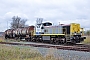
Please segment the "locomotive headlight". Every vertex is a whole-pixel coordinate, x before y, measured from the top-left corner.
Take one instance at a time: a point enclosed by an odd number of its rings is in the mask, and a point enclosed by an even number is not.
[[[41,37],[40,40],[42,39]]]
[[[73,34],[76,35],[76,32]]]
[[[82,35],[82,32],[79,33]]]

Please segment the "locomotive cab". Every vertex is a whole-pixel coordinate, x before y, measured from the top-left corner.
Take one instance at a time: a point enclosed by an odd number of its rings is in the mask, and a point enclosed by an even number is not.
[[[80,29],[80,24],[74,23],[69,24],[71,25],[62,25],[63,27],[63,32],[66,36],[66,38],[67,42],[74,43],[79,43],[83,41],[85,40],[83,39],[87,38],[82,36],[83,35],[83,31],[84,30],[80,31],[81,27]]]
[[[44,27],[47,26],[52,26],[52,23],[48,22],[44,22],[46,23],[42,23],[36,24],[35,31],[36,29],[36,34],[44,34],[44,30],[45,32]]]
[[[42,23],[44,27],[45,26],[52,26],[52,23],[48,22],[44,22],[46,23]]]

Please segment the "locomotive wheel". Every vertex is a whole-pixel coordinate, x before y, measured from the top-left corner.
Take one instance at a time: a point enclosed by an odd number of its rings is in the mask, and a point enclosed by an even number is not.
[[[55,44],[58,45],[59,45],[59,41],[56,41]]]
[[[43,43],[43,40],[42,39],[39,41]]]
[[[29,41],[29,39],[27,38],[24,39],[27,41]]]
[[[31,37],[31,40],[29,41],[35,42],[35,37]]]
[[[53,44],[54,43],[53,40],[50,40],[50,44]]]
[[[76,44],[76,41],[74,41],[70,43],[75,44]]]
[[[63,44],[67,43],[66,42],[66,38],[63,38],[65,39],[60,42]]]

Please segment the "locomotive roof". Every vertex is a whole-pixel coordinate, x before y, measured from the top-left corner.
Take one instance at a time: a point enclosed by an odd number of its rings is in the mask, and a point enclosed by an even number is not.
[[[52,23],[48,22],[44,22],[46,23],[41,23],[45,26],[47,26],[47,24],[52,25]]]
[[[60,26],[70,26],[70,24],[65,25],[64,23],[63,25]]]
[[[50,22],[43,22],[46,23],[52,23]]]

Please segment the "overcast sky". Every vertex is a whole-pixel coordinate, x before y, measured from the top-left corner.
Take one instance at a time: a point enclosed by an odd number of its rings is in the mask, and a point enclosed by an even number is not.
[[[36,18],[42,18],[46,21],[50,21],[56,25],[57,24],[59,24],[59,22],[63,24],[78,23],[79,23],[82,25],[80,26],[86,29],[90,29],[90,0],[0,0],[0,31],[4,31],[8,28],[10,27],[10,23],[12,19],[13,16],[18,16],[22,18],[22,19],[26,19],[28,20],[26,24],[30,25],[34,25],[36,21]]]

